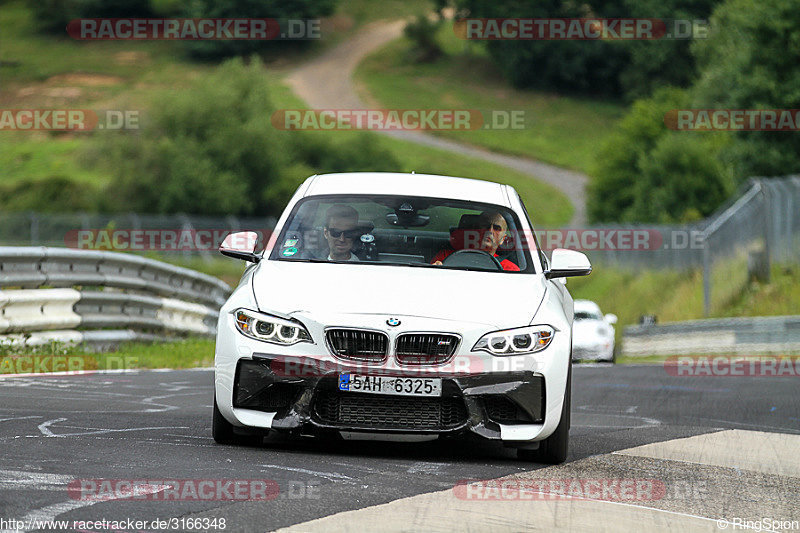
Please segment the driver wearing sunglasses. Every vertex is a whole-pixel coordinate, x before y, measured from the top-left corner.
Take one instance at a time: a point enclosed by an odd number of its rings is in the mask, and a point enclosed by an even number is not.
[[[484,211],[480,216],[476,227],[471,229],[477,232],[477,243],[471,243],[470,248],[480,249],[496,257],[498,256],[497,250],[503,243],[508,233],[508,225],[505,219],[501,213],[494,211]],[[441,251],[431,260],[431,264],[440,266],[445,259],[456,251],[453,249],[446,249]],[[499,262],[505,271],[519,271],[520,269],[516,264],[506,258]]]
[[[326,222],[323,231],[324,236],[328,243],[329,251],[328,260],[335,261],[360,261],[352,251],[355,241],[363,232],[358,226],[359,214],[353,207],[342,204],[337,204],[330,207],[326,214]]]

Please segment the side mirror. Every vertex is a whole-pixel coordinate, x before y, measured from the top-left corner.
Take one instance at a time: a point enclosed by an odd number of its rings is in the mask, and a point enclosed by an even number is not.
[[[565,249],[555,249],[552,254],[549,271],[545,272],[546,279],[561,278],[575,276],[582,276],[590,274],[592,270],[591,264],[585,254],[577,251]]]
[[[219,248],[220,253],[226,256],[251,262],[257,263],[262,259],[259,255],[255,253],[258,238],[258,234],[254,232],[246,231],[232,233],[227,236]]]
[[[605,320],[610,324],[616,324],[618,320],[618,317],[614,314],[609,313],[604,316]]]

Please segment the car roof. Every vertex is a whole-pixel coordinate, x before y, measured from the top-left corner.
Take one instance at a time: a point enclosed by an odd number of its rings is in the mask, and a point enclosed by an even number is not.
[[[600,313],[600,309],[598,305],[594,302],[589,300],[583,300],[577,299],[579,300],[574,300],[574,310],[576,311],[580,310],[581,311],[595,311]]]
[[[373,194],[423,196],[473,201],[511,207],[504,185],[482,180],[426,174],[378,172],[354,172],[352,173],[337,173],[311,176],[304,197],[334,194]]]

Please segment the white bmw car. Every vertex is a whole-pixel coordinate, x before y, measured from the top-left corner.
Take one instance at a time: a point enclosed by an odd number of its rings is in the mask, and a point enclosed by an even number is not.
[[[613,326],[617,321],[616,315],[610,314],[603,315],[598,305],[590,300],[574,300],[573,356],[573,360],[588,360],[614,362],[615,330]]]
[[[220,252],[252,263],[220,312],[215,354],[215,386],[213,436],[218,443],[258,442],[270,430],[300,436],[413,441],[474,436],[517,448],[520,459],[556,463],[566,460],[570,419],[573,301],[565,286],[565,277],[590,274],[592,267],[583,253],[556,249],[549,259],[538,247],[530,220],[518,194],[510,186],[478,180],[429,175],[390,173],[343,173],[309,177],[294,194],[262,252],[256,252],[255,233],[230,234]]]

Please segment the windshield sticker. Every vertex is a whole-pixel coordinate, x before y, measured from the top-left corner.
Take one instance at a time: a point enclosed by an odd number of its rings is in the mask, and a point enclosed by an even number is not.
[[[295,255],[298,251],[298,249],[294,247],[290,247],[282,251],[282,255],[285,257],[289,257]]]
[[[365,234],[360,237],[361,242],[366,243],[370,243],[374,241],[374,236],[370,234]]]
[[[287,239],[284,243],[283,247],[293,247],[297,245],[298,241],[298,239],[294,238],[290,238],[292,239]]]

